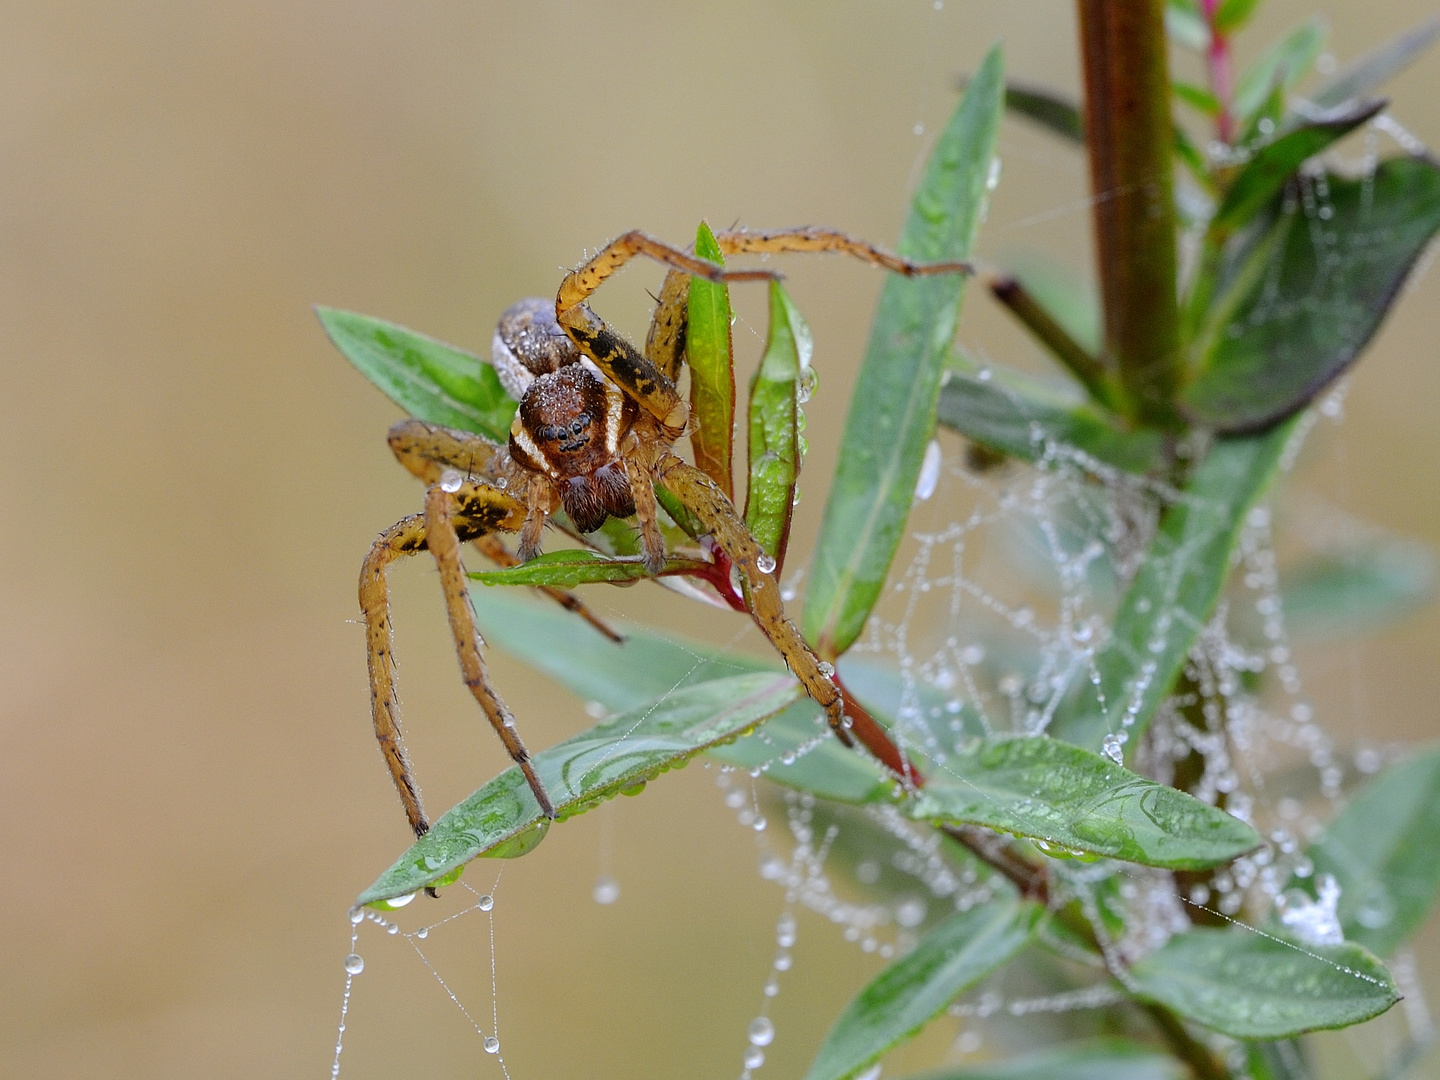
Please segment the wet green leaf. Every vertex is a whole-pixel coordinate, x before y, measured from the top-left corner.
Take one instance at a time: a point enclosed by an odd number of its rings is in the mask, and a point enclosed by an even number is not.
[[[947,352],[957,324],[963,280],[950,276],[887,280],[847,416],[836,478],[828,497],[807,591],[803,624],[806,637],[827,657],[842,654],[859,634],[879,596],[903,533],[924,454],[934,428],[936,406]],[[1001,53],[992,48],[930,156],[899,246],[901,253],[919,260],[961,259],[967,256],[983,216],[1003,94]]]
[[[1061,404],[1053,393],[1042,398],[1043,389],[1033,384],[1023,388],[1024,380],[992,368],[988,380],[964,371],[951,371],[942,387],[937,414],[940,423],[992,449],[1026,462],[1071,463],[1094,473],[1107,467],[1143,474],[1164,464],[1162,435],[1149,429],[1126,433],[1110,423],[1098,411],[1085,405]]]
[[[1382,163],[1371,176],[1351,181],[1328,175],[1323,181],[1304,181],[1299,200],[1287,204],[1267,229],[1236,238],[1242,247],[1231,300],[1222,302],[1223,316],[1199,342],[1200,368],[1180,396],[1185,409],[1199,422],[1227,432],[1259,430],[1302,407],[1352,362],[1373,335],[1415,262],[1440,225],[1440,166],[1425,158],[1397,158]]]
[[[732,356],[731,311],[727,285],[692,277],[689,288],[686,348],[690,367],[692,423],[690,435],[696,466],[707,473],[728,497],[735,498],[732,472],[735,402],[735,392]],[[723,255],[708,224],[702,222],[697,233],[695,254],[723,266]]]
[[[1369,92],[1383,84],[1430,48],[1440,34],[1440,17],[1435,17],[1377,47],[1339,70],[1306,96],[1312,104],[1321,108],[1333,108]]]
[[[1173,81],[1172,86],[1172,93],[1182,102],[1208,116],[1216,116],[1221,112],[1222,106],[1218,99],[1207,89],[1180,81]]]
[[[1344,1027],[1368,1019],[1386,1010],[1400,998],[1385,967],[1362,947],[1351,943],[1327,946],[1297,945],[1245,928],[1227,929],[1195,928],[1173,937],[1165,946],[1141,959],[1130,969],[1140,995],[1168,1007],[1189,1020],[1238,1039],[1281,1039],[1314,1030]]]
[[[749,472],[744,517],[747,528],[764,549],[777,559],[776,576],[780,574],[788,542],[801,455],[799,391],[802,379],[809,373],[813,344],[810,330],[779,282],[770,282],[769,330],[764,354],[750,385],[748,445]]]
[[[564,549],[539,555],[516,567],[470,573],[471,579],[488,586],[515,585],[570,588],[589,583],[638,581],[650,576],[646,571],[641,556],[612,558],[582,549]],[[711,565],[701,560],[670,557],[661,573],[676,574],[706,571]]]
[[[1326,553],[1282,574],[1281,596],[1287,634],[1293,639],[1347,636],[1382,628],[1411,614],[1434,598],[1436,578],[1435,556],[1427,546],[1413,542],[1391,540],[1377,542],[1346,552]]]
[[[626,639],[622,646],[612,642],[581,621],[556,607],[497,590],[472,590],[478,622],[486,640],[553,678],[583,700],[594,701],[615,713],[637,708],[673,690],[744,673],[782,671],[779,661],[742,654],[727,654],[677,635],[658,633],[639,626],[618,624]],[[768,779],[828,798],[857,803],[888,799],[893,786],[871,760],[844,747],[829,734],[817,705],[807,699],[798,701],[753,734],[709,752],[716,760],[748,768],[765,767]],[[783,764],[784,754],[807,748],[791,765]]]
[[[960,993],[1009,961],[1032,937],[1043,914],[1042,906],[1008,897],[952,915],[929,932],[913,952],[887,967],[849,1004],[830,1030],[805,1080],[842,1080],[855,1074],[892,1047],[914,1035],[922,1026],[941,1012]]]
[[[1057,1047],[1002,1060],[975,1065],[947,1067],[906,1078],[906,1080],[1188,1080],[1191,1074],[1179,1060],[1144,1044],[1123,1038],[1101,1038]]]
[[[1298,124],[1258,150],[1234,180],[1216,212],[1210,226],[1212,236],[1229,234],[1246,223],[1278,194],[1285,183],[1303,163],[1375,115],[1385,104],[1381,99],[1362,102],[1351,102],[1329,113],[1322,114]]]
[[[656,701],[611,718],[584,733],[532,756],[532,761],[562,821],[681,764],[704,749],[733,738],[792,704],[802,691],[789,676],[766,672],[729,677],[683,688]],[[357,900],[362,904],[414,892],[451,872],[454,868],[482,855],[509,857],[534,847],[548,826],[519,767],[513,765],[448,812]]]
[[[1313,1080],[1307,1064],[1303,1044],[1298,1038],[1273,1041],[1251,1042],[1246,1045],[1246,1064],[1252,1080]]]
[[[1233,102],[1234,112],[1243,125],[1258,111],[1277,88],[1284,92],[1296,85],[1310,70],[1325,44],[1328,29],[1324,19],[1317,17],[1303,24],[1269,47],[1243,74],[1237,84]]]
[[[1421,926],[1440,892],[1440,748],[1433,747],[1385,770],[1359,791],[1307,852],[1314,864],[1315,875],[1331,873],[1342,888],[1337,910],[1346,939],[1362,945],[1383,956],[1390,955]],[[1307,886],[1313,890],[1314,875]]]
[[[346,311],[317,306],[317,314],[331,340],[346,358],[379,389],[414,417],[431,423],[478,433],[504,446],[518,404],[506,394],[492,366],[477,356],[389,322]]]
[[[1007,110],[1021,115],[1067,140],[1081,146],[1085,145],[1085,136],[1083,116],[1078,103],[1058,91],[1031,85],[1006,82],[1004,106]]]
[[[1096,750],[1107,735],[1129,730],[1127,751],[1132,750],[1170,690],[1203,626],[1207,623],[1229,575],[1230,559],[1250,508],[1262,497],[1271,484],[1298,422],[1293,420],[1262,435],[1215,441],[1178,502],[1166,508],[1140,569],[1123,597],[1110,637],[1094,660],[1099,679],[1098,691],[1088,685],[1061,710],[1050,730],[1056,737]]]
[[[981,825],[1075,851],[1169,869],[1196,870],[1218,865],[1259,846],[1262,838],[1246,823],[1181,791],[1136,775],[1099,755],[1048,737],[1014,737],[981,739],[973,748],[946,757],[932,772],[925,787],[904,806],[910,817],[938,822]]]

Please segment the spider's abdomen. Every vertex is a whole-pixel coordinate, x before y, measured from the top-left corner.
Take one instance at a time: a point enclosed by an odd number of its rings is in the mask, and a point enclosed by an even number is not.
[[[588,365],[582,362],[536,378],[525,392],[511,431],[509,450],[516,463],[548,476],[555,484],[567,512],[581,532],[598,528],[608,516],[624,517],[634,513],[633,498],[619,450],[621,442],[638,416],[638,406]]]

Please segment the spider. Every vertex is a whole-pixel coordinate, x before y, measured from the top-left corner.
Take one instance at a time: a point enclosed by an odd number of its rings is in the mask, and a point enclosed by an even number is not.
[[[374,731],[416,837],[430,828],[402,741],[385,570],[394,560],[428,549],[435,560],[463,679],[524,777],[544,815],[557,813],[531,762],[512,715],[489,684],[461,556],[461,542],[472,541],[499,566],[514,566],[538,553],[543,527],[559,509],[580,540],[611,518],[635,517],[646,573],[658,576],[668,558],[657,506],[656,487],[671,495],[700,526],[712,561],[726,560],[738,575],[743,605],[846,745],[853,745],[832,671],[807,646],[782,607],[773,559],[750,534],[733,504],[708,475],[671,453],[689,422],[689,408],[676,389],[685,348],[688,286],[691,275],[722,283],[778,278],[768,269],[727,269],[636,230],[619,237],[562,279],[555,301],[536,298],[519,301],[501,316],[492,345],[493,362],[506,390],[520,401],[506,447],[478,435],[407,419],[391,428],[388,442],[399,461],[427,485],[423,513],[404,518],[378,536],[362,565],[359,594],[365,623]],[[722,253],[839,252],[908,276],[972,273],[969,262],[918,264],[832,230],[806,227],[765,232],[734,230],[715,234]],[[643,353],[604,323],[586,301],[607,278],[638,254],[669,266]],[[620,639],[567,592],[544,590],[612,637]],[[519,532],[517,551],[511,555],[496,533]]]

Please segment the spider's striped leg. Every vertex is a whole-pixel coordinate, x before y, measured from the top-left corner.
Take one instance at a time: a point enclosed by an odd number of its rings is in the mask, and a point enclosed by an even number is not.
[[[906,276],[923,276],[955,273],[969,275],[976,273],[974,265],[967,261],[927,263],[918,262],[899,256],[835,230],[809,226],[767,231],[731,230],[714,234],[723,254],[752,254],[822,252],[841,253]]]
[[[644,355],[673,383],[678,381],[681,366],[684,360],[687,340],[689,289],[691,275],[683,271],[671,269],[665,277],[647,335]]]
[[[760,568],[767,563],[773,568],[773,561],[748,531],[733,505],[707,475],[671,456],[660,463],[656,471],[659,482],[675,495],[704,525],[741,574],[752,617],[810,695],[824,709],[832,729],[845,745],[852,746],[854,741],[843,715],[843,700],[837,687],[786,615],[779,594],[779,586],[771,572]]]
[[[436,562],[463,679],[512,758],[522,771],[543,813],[553,819],[555,810],[517,731],[513,716],[488,683],[464,567],[460,555],[460,539],[456,525],[467,501],[476,497],[500,496],[509,504],[506,524],[509,529],[522,525],[521,510],[514,500],[493,489],[466,483],[455,493],[447,492],[438,484],[426,490],[425,516],[427,544]]]
[[[660,368],[601,320],[584,302],[612,274],[632,258],[642,254],[689,274],[715,281],[769,280],[780,276],[771,270],[729,270],[635,230],[614,240],[592,258],[565,276],[557,292],[556,319],[576,344],[608,376],[678,439],[688,419],[689,408]]]
[[[499,448],[483,436],[427,423],[415,418],[396,422],[389,431],[389,443],[398,460],[412,473],[427,484],[436,483],[445,468],[452,468],[469,477],[485,470]],[[537,590],[586,621],[612,641],[623,642],[623,636],[610,627],[578,597],[568,591],[548,586],[536,586]],[[519,565],[520,561],[495,535],[484,534],[473,538],[474,545],[495,565],[505,568]]]

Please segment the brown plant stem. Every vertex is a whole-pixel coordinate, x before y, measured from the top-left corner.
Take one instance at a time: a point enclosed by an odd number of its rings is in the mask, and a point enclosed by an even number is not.
[[[1102,288],[1107,361],[1117,367],[1128,414],[1145,425],[1173,429],[1181,424],[1172,403],[1179,376],[1179,316],[1177,298],[1177,262],[1172,160],[1173,128],[1164,23],[1165,0],[1077,0],[1085,87],[1085,117],[1091,173],[1098,273]]]
[[[1230,1080],[1230,1071],[1216,1054],[1192,1036],[1178,1017],[1166,1007],[1156,1004],[1145,1004],[1143,1007],[1178,1057],[1185,1061],[1191,1068],[1198,1080]]]
[[[1036,299],[1018,279],[1002,275],[989,282],[990,290],[997,300],[1012,312],[1020,322],[1066,366],[1087,389],[1093,399],[1113,408],[1111,389],[1103,362],[1089,353]]]

